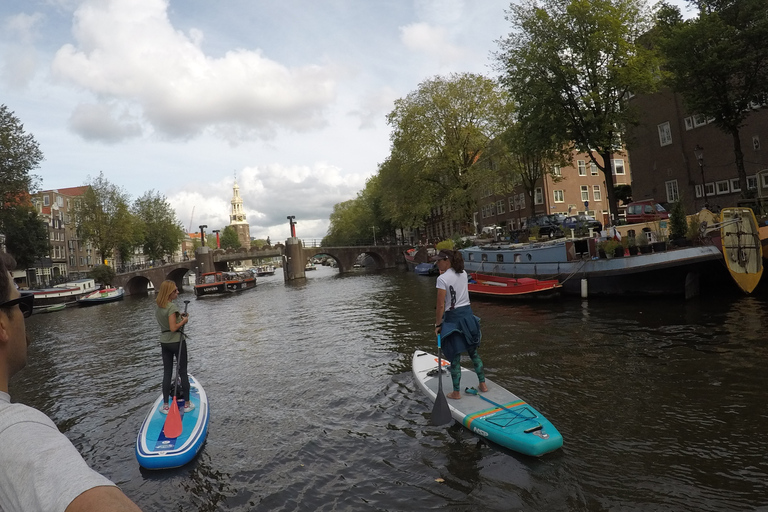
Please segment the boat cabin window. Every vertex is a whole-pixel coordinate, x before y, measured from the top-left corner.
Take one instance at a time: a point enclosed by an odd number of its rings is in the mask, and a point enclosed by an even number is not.
[[[215,281],[215,276],[213,275],[208,275],[206,276],[205,277],[205,281],[203,281],[207,284],[216,282]]]
[[[496,261],[501,263],[502,262],[504,261],[503,254],[497,254],[496,257]]]
[[[488,260],[487,254],[483,254],[481,255],[481,259],[483,262],[487,262]]]
[[[520,263],[522,261],[521,256],[521,254],[514,254],[514,262],[516,263]]]

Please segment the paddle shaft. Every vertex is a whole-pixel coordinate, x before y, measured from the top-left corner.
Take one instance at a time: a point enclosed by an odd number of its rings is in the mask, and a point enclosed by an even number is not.
[[[431,417],[433,425],[442,425],[450,422],[452,418],[451,412],[442,388],[442,369],[441,346],[441,337],[439,333],[437,336],[438,352],[438,391],[436,395]]]
[[[180,359],[183,349],[186,337],[184,331],[186,324],[179,330],[181,336],[179,350],[177,354],[176,369],[175,373],[174,384],[173,399],[176,400],[177,396],[177,389],[179,377],[179,371]],[[189,300],[184,300],[185,306],[184,313],[186,316],[187,312],[188,306],[190,302]]]

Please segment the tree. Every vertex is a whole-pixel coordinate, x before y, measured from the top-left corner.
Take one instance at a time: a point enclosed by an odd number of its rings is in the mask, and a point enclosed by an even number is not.
[[[50,255],[50,246],[48,228],[46,222],[40,218],[36,210],[31,207],[19,206],[4,216],[3,231],[6,236],[6,251],[15,257],[18,269],[30,268],[39,258]]]
[[[90,241],[99,252],[102,260],[111,256],[117,247],[136,246],[135,231],[128,205],[128,195],[119,188],[105,179],[102,171],[97,178],[90,181],[81,201],[75,209],[78,235],[84,240]]]
[[[543,108],[559,120],[575,150],[586,153],[604,174],[611,215],[615,223],[618,217],[618,209],[613,187],[611,155],[622,149],[622,136],[628,125],[636,123],[637,115],[628,107],[628,94],[652,91],[656,85],[655,71],[658,65],[658,58],[654,50],[638,44],[638,38],[652,26],[643,0],[543,0],[541,4],[531,1],[510,5],[507,18],[512,24],[513,32],[500,42],[501,51],[497,56],[501,79],[515,102],[529,113]],[[597,160],[596,155],[602,156],[602,162]]]
[[[6,236],[6,245],[8,252],[14,256],[20,268],[26,268],[39,258],[48,255],[50,251],[47,228],[45,224],[30,206],[28,194],[38,188],[38,177],[31,174],[44,158],[38,144],[32,135],[25,133],[24,128],[19,119],[4,105],[0,105],[0,232]]]
[[[330,221],[328,231],[322,242],[322,246],[336,246],[355,245],[371,239],[372,235],[371,227],[373,226],[374,219],[364,200],[360,199],[361,193],[358,193],[358,197],[335,205],[330,217]]]
[[[95,281],[102,284],[107,285],[111,285],[116,275],[115,270],[111,267],[107,265],[96,265],[89,273],[90,277]]]
[[[139,222],[140,229],[138,235],[144,254],[151,259],[161,259],[176,252],[179,248],[184,238],[184,232],[177,218],[174,210],[163,195],[158,192],[149,191],[135,201],[133,207],[133,213]]]
[[[384,180],[384,187],[388,194],[404,193],[416,197],[416,206],[406,214],[419,213],[438,206],[449,205],[452,218],[469,224],[474,211],[477,189],[487,167],[484,162],[491,157],[491,142],[511,124],[512,107],[507,95],[496,82],[476,73],[451,74],[447,79],[439,76],[421,83],[417,90],[396,101],[394,110],[386,117],[392,128],[392,156],[385,169],[396,174]],[[395,206],[391,203],[384,208],[391,213]],[[392,216],[400,224],[405,217]]]
[[[667,83],[683,96],[687,110],[706,119],[711,119],[717,127],[732,138],[735,162],[743,195],[748,191],[740,133],[740,129],[752,112],[751,106],[764,104],[768,99],[768,13],[765,0],[712,1],[698,0],[700,10],[698,18],[685,21],[674,13],[677,8],[665,4],[663,12],[668,15],[658,20],[661,34],[659,44],[666,61]]]
[[[236,249],[241,247],[241,243],[239,239],[238,235],[235,229],[231,226],[226,226],[221,234],[220,240],[220,244],[222,249],[227,249],[232,248]],[[215,245],[215,235],[213,238]]]

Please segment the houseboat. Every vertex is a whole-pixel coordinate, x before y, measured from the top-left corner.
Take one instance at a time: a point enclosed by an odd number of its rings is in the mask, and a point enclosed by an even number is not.
[[[231,293],[256,287],[256,279],[250,272],[211,272],[201,274],[194,286],[194,292],[197,297],[209,295],[222,294]]]
[[[76,303],[78,298],[82,297],[96,290],[94,279],[79,279],[49,288],[33,290],[30,290],[34,297],[34,310],[43,309],[56,304],[72,304]]]

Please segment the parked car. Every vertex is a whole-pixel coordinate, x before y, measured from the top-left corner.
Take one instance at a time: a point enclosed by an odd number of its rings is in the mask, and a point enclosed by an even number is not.
[[[534,227],[538,227],[539,231],[539,237],[555,238],[565,236],[561,226],[552,220],[546,215],[543,216],[535,217],[528,220],[527,226],[529,230]]]
[[[555,213],[557,214],[553,214],[547,215],[548,218],[558,226],[562,226],[563,221],[564,221],[567,216],[565,214],[559,213]]]
[[[654,221],[669,218],[669,214],[663,206],[659,204],[651,198],[650,200],[645,200],[633,202],[628,205],[626,215],[627,223],[631,224]]]
[[[596,220],[594,217],[582,214],[569,216],[564,219],[562,225],[563,229],[568,230],[574,229],[577,232],[587,232],[591,227],[594,231],[598,232],[602,230],[602,223]]]

